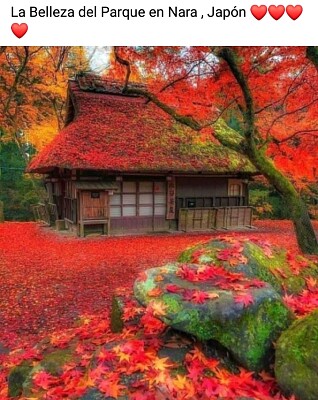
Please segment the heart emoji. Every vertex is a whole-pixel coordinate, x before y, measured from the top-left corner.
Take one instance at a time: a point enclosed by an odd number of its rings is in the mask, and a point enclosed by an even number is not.
[[[28,30],[28,25],[25,23],[17,24],[19,23],[14,23],[13,25],[12,23],[11,29],[13,33],[16,37],[21,38],[25,35]]]
[[[285,7],[283,5],[279,5],[277,6],[271,5],[268,9],[268,10],[270,14],[275,20],[279,20],[283,15],[285,11]]]
[[[303,7],[300,5],[295,6],[289,5],[288,7],[287,5],[286,11],[289,17],[294,20],[298,19],[298,17],[302,14],[303,10]]]
[[[267,11],[267,7],[264,5],[259,6],[255,5],[254,4],[251,8],[251,12],[254,17],[258,20],[260,20],[266,15]]]

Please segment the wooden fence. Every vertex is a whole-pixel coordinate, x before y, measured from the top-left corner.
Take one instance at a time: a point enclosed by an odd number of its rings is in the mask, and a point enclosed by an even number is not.
[[[57,213],[57,208],[55,204],[51,203],[40,203],[38,204],[33,206],[33,211],[34,217],[36,222],[42,222],[48,225],[54,225],[57,218],[58,218]]]
[[[238,206],[236,207],[224,207],[202,208],[181,208],[179,211],[179,222],[178,229],[182,231],[205,231],[213,229],[230,229],[244,227],[252,227],[253,207],[245,206]]]

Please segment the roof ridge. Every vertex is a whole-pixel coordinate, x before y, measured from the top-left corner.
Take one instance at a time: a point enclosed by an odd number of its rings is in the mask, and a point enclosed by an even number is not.
[[[75,75],[75,80],[71,80],[77,82],[79,89],[83,91],[101,93],[112,94],[116,94],[124,96],[134,97],[138,97],[138,95],[132,94],[128,94],[123,91],[125,85],[124,81],[114,79],[89,72],[86,73],[82,72]],[[141,83],[132,82],[128,84],[129,89],[130,88],[146,89],[146,85]]]

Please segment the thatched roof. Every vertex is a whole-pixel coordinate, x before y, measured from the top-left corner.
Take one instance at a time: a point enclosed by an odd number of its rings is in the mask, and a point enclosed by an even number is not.
[[[201,133],[197,133],[175,121],[155,105],[141,97],[124,95],[119,84],[91,76],[84,75],[69,83],[69,95],[66,125],[46,148],[42,150],[30,163],[28,171],[36,173],[46,173],[57,167],[71,169],[104,170],[119,172],[139,172],[148,173],[155,172],[194,173],[224,175],[231,175],[241,173],[249,174],[254,173],[254,169],[246,158],[224,148],[211,138],[207,140],[207,131],[204,140]]]

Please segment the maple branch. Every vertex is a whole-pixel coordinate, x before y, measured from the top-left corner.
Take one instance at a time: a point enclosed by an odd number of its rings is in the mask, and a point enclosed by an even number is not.
[[[306,109],[314,104],[318,101],[318,98],[315,98],[310,102],[300,107],[288,112],[282,114],[276,117],[272,122],[270,126],[267,131],[266,135],[269,136],[269,133],[270,131],[273,127],[275,123],[287,115],[291,115],[296,113],[300,111],[306,110]]]
[[[318,129],[311,129],[307,130],[302,130],[295,132],[291,135],[287,137],[280,140],[273,138],[272,141],[277,145],[279,145],[293,139],[299,135],[302,134],[312,134],[312,136],[317,137],[318,137]],[[316,136],[314,133],[315,131],[317,134]]]
[[[156,105],[168,114],[178,122],[193,129],[193,130],[198,131],[206,127],[213,125],[214,129],[215,136],[219,141],[223,145],[239,153],[244,154],[245,142],[243,137],[236,131],[228,126],[224,120],[220,116],[214,121],[210,123],[205,125],[201,125],[191,116],[185,116],[178,113],[173,108],[162,102],[153,94],[145,90],[137,88],[131,87],[133,88],[128,88],[126,92],[129,94],[135,94],[143,96]]]
[[[281,98],[259,109],[255,111],[255,114],[258,114],[275,105],[279,104],[283,105],[286,101],[289,95],[295,92],[300,86],[304,84],[303,80],[300,81],[297,85],[293,87],[293,85],[300,75],[304,73],[309,64],[306,64],[296,75],[289,86],[285,95]]]
[[[228,105],[224,107],[216,119],[207,123],[203,125],[202,124],[202,128],[204,128],[215,125],[222,116],[234,103],[237,103],[237,98],[235,98],[227,104]],[[199,103],[193,102],[194,105],[199,105],[204,106],[204,105]],[[205,105],[211,107],[212,107],[213,104],[209,105]],[[231,129],[233,128],[228,127]],[[225,122],[224,119],[223,121]]]
[[[126,74],[125,81],[123,89],[123,92],[126,92],[128,87],[128,84],[131,72],[130,62],[129,61],[122,58],[118,53],[118,47],[114,45],[113,50],[115,58],[115,59],[119,64],[123,65],[126,69]]]
[[[4,108],[4,114],[8,114],[8,109],[9,111],[10,104],[15,95],[17,91],[18,85],[19,85],[21,76],[26,67],[29,60],[30,54],[28,45],[23,47],[24,51],[24,56],[20,65],[16,72],[15,78],[10,90],[9,95],[6,101]]]
[[[185,116],[178,113],[175,109],[171,107],[159,100],[157,96],[151,93],[146,90],[134,87],[128,87],[125,92],[129,94],[134,94],[142,96],[156,105],[161,109],[171,116],[177,121],[197,131],[201,131],[202,127],[193,117],[189,116]]]
[[[179,82],[190,77],[190,73],[199,65],[200,65],[200,61],[195,64],[182,76],[168,83],[164,86],[163,87],[160,91],[161,92],[165,91],[165,90]]]
[[[259,68],[270,59],[273,54],[275,50],[274,46],[273,48],[267,48],[266,50],[267,52],[263,54],[259,55],[259,58],[253,62],[253,63],[247,75],[249,77],[254,70]]]

